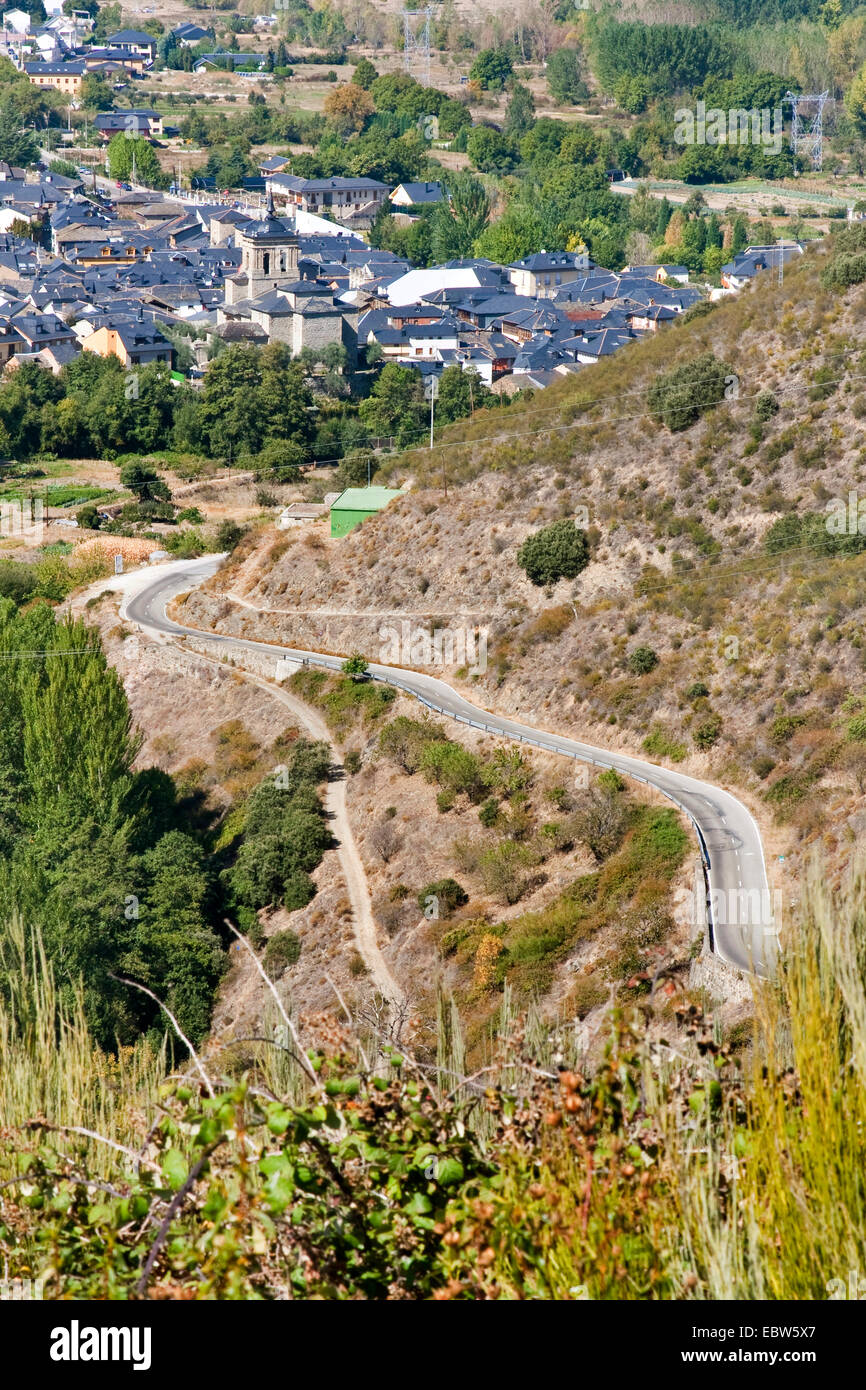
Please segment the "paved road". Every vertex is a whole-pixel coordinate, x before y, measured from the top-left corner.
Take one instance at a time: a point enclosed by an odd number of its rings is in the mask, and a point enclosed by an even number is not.
[[[369,674],[416,697],[429,708],[479,729],[566,756],[600,768],[613,768],[624,775],[652,786],[688,814],[695,827],[704,861],[712,945],[719,957],[731,966],[763,976],[772,974],[779,946],[759,829],[747,808],[725,790],[673,770],[556,735],[484,710],[463,697],[445,682],[420,672],[370,663]],[[257,652],[334,669],[341,667],[341,657],[221,635],[178,625],[165,614],[168,600],[215,573],[223,557],[178,562],[155,571],[152,581],[124,601],[122,614],[149,632],[206,638],[214,644]]]

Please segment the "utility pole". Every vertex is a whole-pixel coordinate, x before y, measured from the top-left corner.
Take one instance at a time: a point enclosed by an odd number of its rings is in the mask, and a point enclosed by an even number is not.
[[[434,432],[434,412],[435,402],[439,393],[439,381],[437,377],[431,376],[425,384],[425,395],[430,402],[430,426],[429,449],[433,450]]]

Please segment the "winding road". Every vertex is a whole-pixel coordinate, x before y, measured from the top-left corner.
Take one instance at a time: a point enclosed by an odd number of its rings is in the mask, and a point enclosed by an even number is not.
[[[604,769],[612,768],[625,776],[654,787],[689,816],[695,828],[704,864],[711,946],[718,957],[729,966],[764,977],[772,976],[778,952],[778,925],[769,888],[760,832],[749,810],[728,791],[673,770],[553,734],[485,710],[466,699],[445,682],[422,672],[371,663],[368,674],[413,696],[430,709],[472,727]],[[229,649],[239,649],[338,670],[342,657],[232,637],[210,631],[184,627],[169,618],[165,608],[170,599],[213,576],[224,558],[218,556],[164,565],[124,600],[120,614],[146,631],[173,637],[192,636]]]

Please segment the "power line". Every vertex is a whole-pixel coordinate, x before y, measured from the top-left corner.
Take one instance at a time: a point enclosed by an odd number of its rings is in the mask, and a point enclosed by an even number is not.
[[[28,650],[0,652],[0,660],[39,659],[49,656],[80,656],[101,657],[105,655],[99,647],[85,648],[61,649],[57,648],[38,651]]]

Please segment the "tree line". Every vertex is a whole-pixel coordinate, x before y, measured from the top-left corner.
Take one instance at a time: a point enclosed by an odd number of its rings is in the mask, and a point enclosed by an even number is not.
[[[301,466],[320,460],[338,460],[364,447],[371,437],[398,436],[402,444],[412,443],[425,433],[429,413],[419,372],[390,362],[382,367],[364,399],[351,399],[338,367],[346,358],[339,346],[293,358],[285,345],[274,343],[264,346],[235,344],[227,346],[209,362],[200,388],[174,380],[166,363],[151,363],[129,374],[116,358],[83,352],[66,364],[57,376],[37,364],[27,362],[0,382],[0,455],[25,460],[42,456],[112,458],[132,452],[145,454],[168,448],[254,467],[277,480],[292,480]],[[476,374],[452,365],[442,373],[437,418],[443,423],[462,418],[491,401],[491,394]],[[334,365],[323,376],[310,377],[312,362],[323,358]]]

